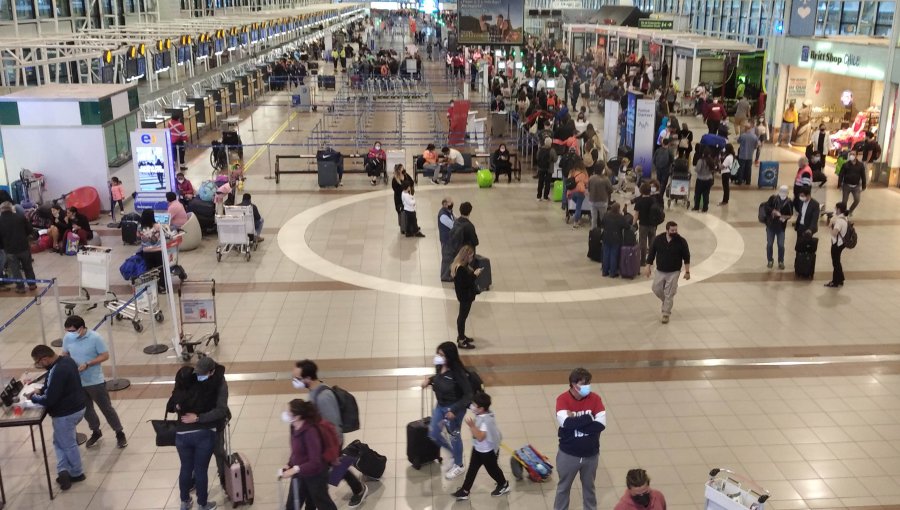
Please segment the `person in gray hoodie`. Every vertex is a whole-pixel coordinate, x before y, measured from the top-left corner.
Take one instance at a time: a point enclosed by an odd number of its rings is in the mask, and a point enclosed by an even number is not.
[[[492,402],[490,395],[484,392],[479,392],[474,395],[472,403],[469,408],[475,415],[474,419],[470,417],[466,418],[465,422],[473,436],[473,443],[468,470],[462,487],[452,494],[459,501],[469,499],[469,494],[478,472],[483,465],[496,483],[495,489],[491,492],[491,496],[500,496],[509,492],[509,484],[498,464],[498,457],[502,435],[496,423],[494,413],[489,410]]]

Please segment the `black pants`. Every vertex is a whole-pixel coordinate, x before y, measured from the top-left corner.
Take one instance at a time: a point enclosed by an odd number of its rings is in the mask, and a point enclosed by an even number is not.
[[[11,278],[16,279],[22,279],[35,280],[36,276],[33,267],[33,260],[30,251],[25,251],[17,253],[7,252],[6,258]],[[26,283],[16,282],[17,289],[23,289]],[[28,283],[29,288],[37,284],[33,281]]]
[[[707,180],[701,180],[697,179],[695,183],[694,202],[693,210],[701,209],[701,201],[702,203],[702,210],[707,212],[709,205],[709,196],[713,183],[713,179]]]
[[[172,153],[173,164],[177,162],[178,163],[183,166],[185,163],[185,144],[184,140],[179,142],[172,142]]]
[[[511,182],[512,172],[512,168],[510,162],[506,161],[497,161],[495,165],[495,178],[494,182],[498,182],[500,174],[506,173],[508,177],[508,182]]]
[[[305,502],[307,509],[326,510],[336,510],[336,506],[328,492],[328,472],[326,471],[319,475],[303,477],[296,476],[291,479],[290,488],[285,506],[285,510],[299,510],[300,504]]]
[[[718,131],[721,123],[721,121],[715,120],[711,120],[711,119],[707,121],[708,131],[710,134],[714,134],[718,135]]]
[[[459,301],[459,313],[457,319],[457,332],[458,330],[457,340],[462,340],[466,338],[465,333],[466,322],[472,306],[473,301]]]
[[[417,217],[415,211],[404,211],[406,219],[406,224],[405,237],[414,237],[420,230],[420,229],[417,223]]]
[[[538,170],[538,181],[537,194],[536,198],[549,199],[549,194],[552,187],[553,181],[551,177],[551,172],[544,170]]]
[[[843,245],[838,246],[832,242],[831,251],[831,256],[833,268],[833,273],[832,282],[835,284],[843,284],[845,280],[842,266],[841,257],[842,252],[844,249]]]
[[[723,173],[721,176],[722,186],[723,190],[723,194],[722,203],[726,205],[729,201],[730,195],[730,182],[731,178],[730,174]]]
[[[482,465],[485,467],[488,473],[497,484],[499,486],[503,485],[506,481],[504,474],[498,464],[498,452],[479,452],[472,448],[470,458],[470,462],[462,488],[466,492],[470,491],[474,483],[475,478]]]

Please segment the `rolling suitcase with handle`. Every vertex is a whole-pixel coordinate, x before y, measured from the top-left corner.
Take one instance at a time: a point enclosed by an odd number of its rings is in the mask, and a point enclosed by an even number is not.
[[[590,230],[588,240],[589,238],[589,247],[587,257],[594,262],[602,263],[602,230],[599,226]]]
[[[413,468],[419,470],[423,466],[432,462],[441,460],[440,453],[440,446],[429,438],[428,435],[431,419],[430,415],[407,424],[407,457]],[[431,391],[425,388],[422,395],[421,406],[422,414],[425,415],[425,391]]]
[[[620,276],[624,278],[634,278],[639,274],[641,262],[640,250],[639,246],[633,245],[635,246],[623,246],[620,248],[619,269]]]
[[[226,442],[225,488],[226,496],[235,508],[241,504],[252,505],[254,500],[254,485],[253,472],[248,457],[241,453],[236,453],[231,451],[231,438],[230,425],[226,425],[227,429],[225,434]]]
[[[473,266],[477,269],[483,269],[476,279],[476,285],[479,291],[489,291],[492,284],[491,262],[489,258],[476,254]]]
[[[795,258],[794,267],[796,276],[806,279],[814,279],[816,259],[816,255],[819,239],[811,236],[803,236],[797,240],[795,247]]]

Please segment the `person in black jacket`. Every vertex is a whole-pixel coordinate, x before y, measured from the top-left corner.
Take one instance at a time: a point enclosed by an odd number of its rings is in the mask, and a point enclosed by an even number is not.
[[[842,192],[842,202],[847,204],[849,196],[853,195],[853,202],[849,209],[849,215],[851,215],[861,200],[861,193],[867,189],[867,174],[865,166],[859,159],[861,151],[851,150],[848,155],[848,159],[842,167],[839,176],[838,185]]]
[[[798,234],[798,238],[806,233],[811,235],[816,233],[818,229],[818,221],[820,214],[820,205],[816,200],[811,198],[810,193],[807,189],[803,189],[798,194],[798,200],[800,205],[797,209],[798,218],[794,226]]]
[[[619,278],[619,255],[620,249],[624,242],[624,230],[630,228],[625,217],[621,212],[620,204],[614,202],[601,220],[603,249],[602,274],[605,277],[610,276],[613,278]]]
[[[669,221],[666,225],[666,231],[654,238],[650,245],[645,275],[651,277],[653,264],[656,260],[657,271],[652,286],[653,293],[662,301],[662,315],[661,322],[665,324],[669,322],[679,279],[683,267],[685,280],[690,280],[690,251],[687,241],[679,235],[677,222]]]
[[[552,175],[557,156],[552,146],[552,139],[547,137],[543,140],[543,144],[537,154],[535,163],[537,168],[538,182],[537,193],[536,197],[538,201],[550,201],[549,195],[552,185]]]
[[[450,240],[454,252],[458,253],[463,246],[470,245],[474,251],[479,243],[475,227],[469,218],[473,208],[471,202],[463,202],[459,208],[460,217],[456,218],[454,225],[450,233]]]
[[[261,235],[264,223],[264,219],[262,218],[256,205],[251,202],[251,193],[244,193],[242,197],[242,202],[238,205],[243,207],[248,205],[252,208],[254,224],[254,232],[257,242],[262,242],[265,240]]]
[[[178,425],[176,431],[176,447],[181,463],[179,477],[180,500],[184,509],[192,508],[190,493],[191,488],[196,488],[197,502],[200,510],[210,510],[216,507],[216,503],[208,501],[208,465],[214,453],[219,449],[219,435],[223,435],[229,413],[227,405],[228,399],[228,389],[224,374],[226,369],[207,356],[199,359],[194,367],[187,366],[180,369],[176,376],[175,386],[168,402],[166,412],[176,412],[178,419]],[[224,472],[220,468],[220,479]]]
[[[450,273],[455,285],[455,292],[460,306],[457,321],[457,344],[459,348],[468,349],[474,349],[473,339],[465,335],[465,324],[473,303],[478,292],[476,284],[476,280],[483,268],[473,268],[472,266],[475,256],[474,248],[469,245],[464,245],[459,250],[450,267]]]
[[[766,227],[767,242],[766,247],[767,267],[771,269],[774,265],[773,256],[773,244],[777,239],[778,249],[778,268],[783,270],[785,268],[784,263],[784,258],[785,250],[784,246],[786,225],[788,220],[792,217],[794,210],[792,203],[788,198],[788,189],[786,185],[782,185],[777,194],[772,195],[766,203],[764,209],[766,217],[765,223]]]
[[[402,164],[396,164],[394,168],[391,184],[394,195],[394,203],[398,216],[398,221],[400,228],[400,233],[405,235],[405,229],[403,213],[402,191],[409,185],[410,187],[414,184],[413,180],[408,174]]]
[[[29,239],[33,230],[31,224],[22,216],[17,215],[12,202],[3,202],[0,206],[0,253],[5,253],[5,258],[9,266],[11,277],[20,281],[24,277],[28,280],[32,280],[28,284],[29,290],[36,290],[36,285]],[[18,281],[16,285],[16,293],[25,293],[25,282]]]
[[[444,342],[438,346],[434,360],[436,374],[423,381],[422,387],[432,386],[437,402],[431,418],[429,438],[442,447],[452,452],[454,464],[444,477],[449,480],[462,475],[465,471],[463,465],[463,447],[460,428],[467,409],[472,400],[473,390],[468,378],[467,372],[460,358],[458,348],[451,342]],[[449,437],[449,442],[442,433],[442,428],[446,430]]]
[[[36,345],[30,354],[36,366],[49,371],[44,388],[30,396],[32,402],[45,407],[52,420],[53,426],[53,444],[57,460],[58,482],[62,490],[68,490],[74,482],[80,482],[86,479],[83,468],[76,436],[76,426],[82,421],[85,410],[85,394],[82,388],[78,366],[69,356],[60,356],[48,345]]]

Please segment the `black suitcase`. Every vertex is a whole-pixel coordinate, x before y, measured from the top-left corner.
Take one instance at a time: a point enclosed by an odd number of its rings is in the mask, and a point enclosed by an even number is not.
[[[318,86],[326,90],[334,90],[336,86],[336,81],[335,76],[321,75],[321,74],[317,76],[318,82]]]
[[[795,255],[794,268],[796,276],[807,279],[812,279],[814,276],[816,260],[816,253],[819,239],[811,236],[801,236],[797,241],[795,248]]]
[[[371,449],[367,444],[357,440],[355,440],[342,450],[342,454],[349,456],[356,457],[357,459],[354,465],[360,473],[371,479],[380,479],[383,475],[386,468],[387,457]]]
[[[122,243],[128,245],[135,245],[139,243],[138,235],[140,216],[134,213],[131,213],[124,215],[120,223]]]
[[[476,285],[480,291],[488,291],[492,285],[492,278],[491,263],[489,258],[476,254],[473,266],[477,269],[483,269],[476,279]]]
[[[589,235],[589,246],[587,256],[589,259],[595,262],[602,263],[602,230],[599,226],[590,230]]]
[[[407,458],[414,469],[418,470],[423,466],[436,461],[441,462],[440,451],[440,446],[428,437],[431,417],[426,415],[424,418],[416,420],[407,424]],[[425,415],[425,392],[432,390],[426,388],[422,393],[422,414]]]
[[[196,216],[200,225],[202,234],[213,234],[217,232],[215,220],[215,206],[214,202],[209,202],[202,200],[197,196],[189,202],[187,210]]]

